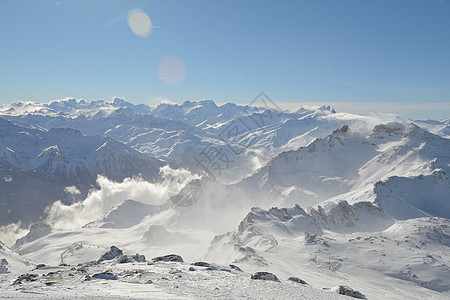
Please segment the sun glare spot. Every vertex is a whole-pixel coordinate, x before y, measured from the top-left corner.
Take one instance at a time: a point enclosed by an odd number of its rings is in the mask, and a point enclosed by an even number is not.
[[[142,37],[146,37],[150,35],[152,31],[153,26],[151,21],[149,17],[143,10],[139,9],[133,9],[128,13],[127,20],[128,24],[130,28],[137,36]]]
[[[174,56],[165,56],[159,61],[158,66],[158,74],[162,81],[168,85],[177,85],[181,83],[185,79],[186,73],[186,69],[184,64],[178,57]]]

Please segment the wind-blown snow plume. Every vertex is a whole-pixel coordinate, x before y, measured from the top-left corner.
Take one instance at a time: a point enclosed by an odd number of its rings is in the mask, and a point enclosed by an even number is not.
[[[0,241],[4,243],[9,247],[13,245],[17,239],[22,237],[26,235],[27,234],[29,230],[22,227],[21,226],[21,222],[17,222],[19,223],[12,223],[7,225],[1,226],[0,227]]]
[[[114,206],[125,200],[130,199],[150,205],[158,205],[164,203],[171,196],[175,194],[190,181],[198,177],[183,169],[178,169],[174,170],[167,166],[161,168],[160,175],[164,180],[160,183],[151,183],[139,178],[127,178],[122,182],[114,182],[105,177],[101,176],[97,177],[97,183],[100,189],[91,191],[85,200],[70,205],[66,205],[58,201],[48,208],[48,215],[46,220],[53,228],[60,229],[72,229],[79,228],[88,223],[100,217]]]

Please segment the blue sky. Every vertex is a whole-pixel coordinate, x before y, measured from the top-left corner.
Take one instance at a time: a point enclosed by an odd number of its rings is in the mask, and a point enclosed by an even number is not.
[[[265,91],[275,102],[291,107],[303,104],[328,104],[340,110],[363,113],[371,111],[395,113],[414,118],[450,118],[450,0],[370,0],[229,1],[130,1],[88,0],[68,1],[0,0],[0,106],[16,101],[47,101],[69,97],[88,100],[123,98],[135,103],[156,104],[163,100],[181,103],[186,100],[212,99],[219,103],[227,102],[248,103],[261,91]],[[175,57],[185,65],[185,80],[174,85],[167,85],[159,76],[158,69],[163,57]],[[153,23],[152,33],[144,38],[134,34],[126,21],[131,9],[142,9]]]

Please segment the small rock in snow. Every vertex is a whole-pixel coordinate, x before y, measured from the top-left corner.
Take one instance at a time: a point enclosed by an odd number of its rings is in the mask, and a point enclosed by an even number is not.
[[[341,286],[343,285],[339,286],[339,291],[338,289],[339,294],[345,295],[356,298],[362,299],[366,299],[366,296],[360,292],[351,288],[347,286]]]
[[[121,255],[123,255],[123,251],[118,248],[115,246],[111,246],[111,249],[107,252],[102,255],[98,261],[99,262],[101,262],[107,260],[111,260]]]
[[[288,280],[298,283],[303,284],[307,284],[305,281],[297,277],[289,277]]]
[[[251,279],[260,280],[267,280],[271,281],[280,282],[280,281],[277,277],[277,276],[271,273],[267,272],[256,272],[255,274],[251,275]]]
[[[166,262],[184,262],[181,256],[174,254],[169,254],[171,255],[167,255],[153,258],[152,261],[157,262],[161,261]]]
[[[99,273],[92,275],[92,278],[99,279],[112,280],[116,280],[118,279],[117,275],[114,275],[113,273],[106,271],[105,272]]]

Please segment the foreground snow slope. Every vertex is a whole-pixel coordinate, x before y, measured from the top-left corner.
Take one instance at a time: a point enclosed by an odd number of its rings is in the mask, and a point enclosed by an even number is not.
[[[280,209],[274,208],[269,210],[253,209],[240,224],[235,231],[215,237],[211,245],[207,258],[222,263],[234,263],[253,272],[260,269],[268,270],[276,274],[295,274],[312,285],[322,286],[329,282],[336,282],[353,287],[362,292],[370,299],[418,299],[422,297],[442,299],[450,295],[449,265],[450,257],[450,230],[448,218],[422,218],[399,221],[384,231],[378,232],[358,232],[350,234],[338,234],[320,229],[307,214],[298,207],[291,209]]]
[[[32,271],[31,275],[15,278],[8,278],[0,274],[1,297],[16,299],[59,299],[67,297],[71,299],[163,299],[346,299],[346,296],[339,295],[332,291],[317,289],[282,278],[279,282],[250,279],[250,274],[242,271],[237,271],[228,266],[215,265],[210,267],[196,266],[181,262],[140,262],[118,263],[114,260],[99,263],[93,262],[86,262],[74,267],[68,266],[44,266]]]

